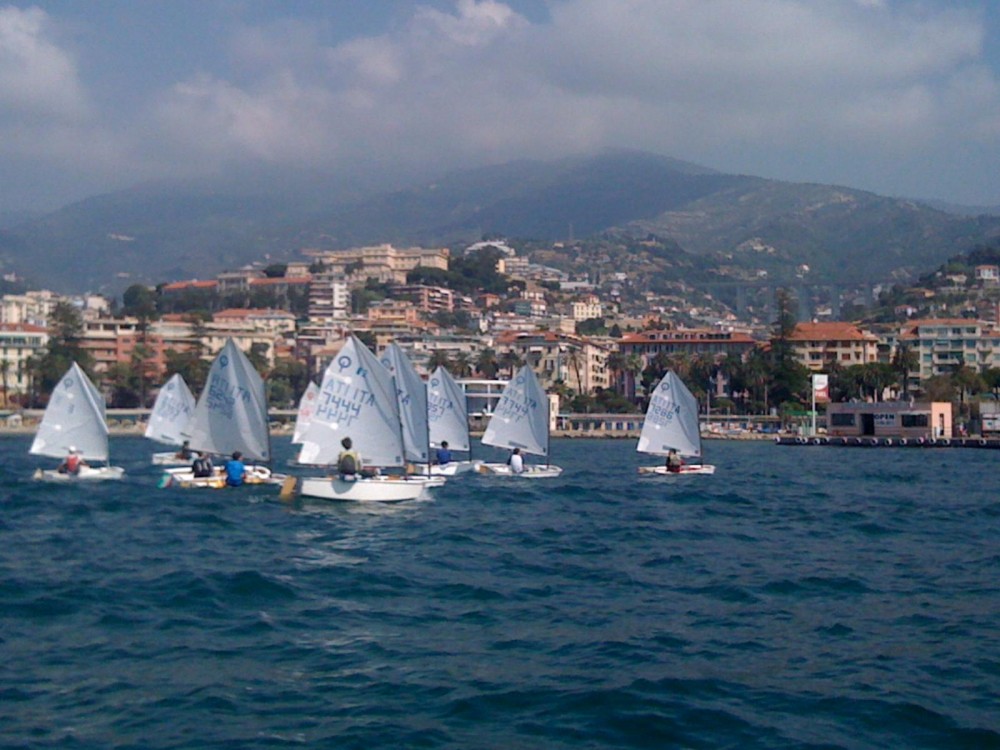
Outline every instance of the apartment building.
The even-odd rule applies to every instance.
[[[418,267],[426,267],[447,270],[449,266],[449,251],[445,248],[424,248],[414,247],[403,249],[394,248],[390,243],[381,245],[343,250],[305,250],[304,254],[323,264],[326,270],[345,277],[353,284],[363,284],[369,277],[383,283],[405,284],[407,275],[412,270]]]
[[[21,395],[27,393],[29,385],[28,363],[31,359],[41,357],[44,353],[50,337],[46,328],[26,323],[0,323],[0,386],[2,390],[0,406],[7,407]]]
[[[516,353],[521,360],[533,368],[544,387],[548,388],[558,382],[579,393],[589,393],[599,388],[608,388],[610,383],[607,367],[609,348],[580,337],[548,331],[521,332],[507,331],[496,335],[495,347],[498,357],[509,351]]]
[[[872,333],[865,331],[850,323],[830,321],[828,322],[806,322],[797,324],[789,338],[793,350],[797,358],[804,366],[813,371],[820,372],[829,370],[831,364],[835,362],[842,367],[874,363],[879,361],[879,338]]]
[[[905,345],[917,354],[919,365],[918,373],[920,382],[934,376],[949,374],[965,364],[978,371],[993,367],[1000,367],[1000,331],[979,321],[960,318],[947,319],[930,319],[907,322],[901,329],[898,339],[900,345]]]

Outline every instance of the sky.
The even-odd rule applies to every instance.
[[[886,195],[980,206],[1000,206],[1000,2],[990,0],[58,0],[6,4],[0,0],[0,210],[49,210],[86,197],[153,180],[219,175],[240,165],[334,171],[347,162],[443,171],[525,158],[542,159],[620,147],[650,151],[726,172],[794,181],[844,185]]]

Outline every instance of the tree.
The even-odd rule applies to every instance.
[[[902,343],[893,355],[892,366],[897,376],[904,398],[908,397],[909,391],[909,379],[910,373],[918,370],[919,366],[919,359],[917,353],[910,347]]]
[[[89,353],[81,347],[83,323],[79,313],[71,304],[60,302],[56,304],[50,319],[50,337],[47,352],[36,360],[32,374],[36,381],[36,386],[45,400],[74,361],[92,378],[93,359]]]
[[[167,379],[175,374],[180,374],[194,394],[200,393],[204,387],[210,367],[210,363],[201,358],[195,349],[179,352],[169,348],[165,353]]]
[[[140,284],[133,284],[127,288],[123,294],[122,314],[151,320],[158,318],[157,296],[154,290],[147,286]]]
[[[809,370],[796,359],[791,339],[796,323],[795,311],[796,305],[795,297],[786,289],[779,289],[776,296],[778,311],[771,342],[771,359],[773,368],[771,378],[770,396],[773,403],[802,402],[809,383]]]
[[[279,408],[287,408],[292,407],[296,404],[298,396],[304,393],[309,383],[309,374],[307,366],[303,363],[297,360],[289,358],[280,358],[275,361],[274,367],[270,370],[267,380],[269,404]]]
[[[512,378],[515,370],[525,363],[515,350],[509,349],[500,354],[499,360],[499,364],[501,371],[506,370],[508,378]]]
[[[428,368],[432,371],[440,367],[441,367],[451,372],[452,368],[452,364],[450,358],[446,352],[442,350],[434,350],[428,360]]]
[[[499,368],[499,364],[496,352],[491,348],[483,348],[479,353],[476,359],[476,371],[486,379],[494,379]]]

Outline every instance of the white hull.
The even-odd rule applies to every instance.
[[[417,499],[428,489],[443,486],[445,482],[444,478],[415,476],[401,477],[378,477],[344,480],[337,477],[308,477],[302,479],[299,492],[302,496],[327,500],[363,502],[397,502]]]
[[[160,487],[178,487],[186,489],[193,488],[203,488],[220,489],[226,487],[225,474],[222,468],[216,467],[214,475],[210,477],[194,477],[193,471],[189,468],[181,468],[167,469],[160,481]],[[247,465],[244,485],[259,485],[263,484],[280,485],[287,475],[272,473],[268,467],[260,465]]]
[[[186,459],[177,457],[176,451],[170,451],[166,452],[159,452],[152,454],[152,465],[175,466],[187,466],[193,463],[194,456]]]
[[[477,470],[482,474],[531,479],[553,478],[559,476],[563,470],[562,468],[554,465],[526,465],[523,472],[517,473],[513,472],[508,464],[504,463],[482,463]]]
[[[711,475],[715,473],[715,466],[706,464],[683,465],[679,472],[671,472],[667,470],[665,466],[655,466],[639,467],[638,471],[640,475],[655,476],[674,476],[697,475]]]
[[[442,466],[434,464],[430,466],[430,475],[450,477],[465,473],[475,472],[479,471],[479,467],[484,462],[478,461],[455,461]],[[425,476],[428,476],[428,467],[425,463],[418,465],[414,465],[414,473]]]
[[[43,481],[67,483],[92,481],[121,480],[125,472],[124,468],[115,466],[91,467],[81,467],[77,474],[62,473],[56,470],[46,470],[38,469],[33,476],[34,479]]]

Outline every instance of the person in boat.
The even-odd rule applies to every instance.
[[[192,470],[194,478],[203,478],[213,476],[214,472],[214,466],[211,457],[203,452],[198,452],[197,456],[192,464]]]
[[[79,475],[81,467],[88,466],[83,459],[81,454],[76,447],[70,446],[68,450],[68,454],[65,460],[57,467],[57,471],[64,474]]]
[[[672,473],[679,473],[684,463],[681,457],[675,449],[670,449],[666,457],[666,470]]]
[[[242,455],[240,451],[234,451],[230,460],[226,462],[224,469],[226,481],[226,485],[232,487],[239,487],[244,483],[246,475],[246,467],[242,460]]]
[[[189,446],[189,441],[185,440],[180,447],[175,455],[177,459],[187,460],[191,460],[192,453]]]
[[[436,463],[441,466],[446,465],[452,461],[452,453],[447,445],[449,445],[447,441],[442,441],[440,446],[436,452]]]
[[[512,473],[519,474],[524,472],[524,462],[523,457],[519,448],[514,448],[508,459],[508,464],[510,467]]]
[[[337,470],[341,479],[352,480],[361,477],[369,478],[377,474],[376,470],[365,469],[362,465],[360,456],[353,448],[353,444],[350,437],[344,437],[341,442],[343,450],[339,454],[337,460]]]

